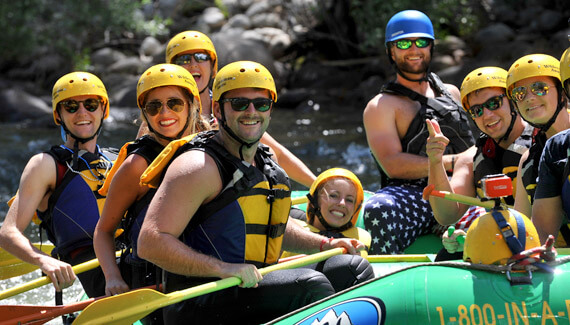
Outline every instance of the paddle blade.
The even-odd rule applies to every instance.
[[[110,325],[131,324],[153,312],[156,309],[164,302],[165,303],[169,300],[168,296],[152,289],[142,289],[131,291],[120,295],[103,298],[92,304],[79,314],[73,324],[106,324]]]
[[[23,275],[38,269],[38,266],[31,264],[25,262],[14,256],[5,250],[0,247],[0,280],[4,280],[13,277]],[[53,250],[54,246],[50,244],[43,244],[37,243],[32,245],[36,246],[35,247],[48,254]]]
[[[17,324],[21,324],[36,325],[43,324],[59,316],[72,313],[83,309],[99,298],[92,298],[87,300],[63,306],[38,306],[16,305],[0,306],[0,314],[3,321],[0,321],[0,325]]]

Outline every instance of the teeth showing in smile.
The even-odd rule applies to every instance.
[[[491,127],[499,123],[499,120],[496,121],[492,123],[487,124],[488,127]]]
[[[81,122],[77,122],[76,125],[87,125],[91,123],[90,121],[79,121]]]
[[[528,108],[527,107],[527,111],[529,111],[533,110],[538,107],[540,106],[533,106]]]
[[[169,126],[175,123],[177,121],[170,119],[172,120],[164,120],[159,122],[161,126]]]
[[[344,213],[337,211],[331,211],[331,215],[332,214],[339,217],[344,217],[345,215]]]
[[[254,125],[258,123],[257,121],[243,121],[240,123],[247,125]]]

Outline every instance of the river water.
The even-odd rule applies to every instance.
[[[365,189],[373,191],[379,187],[378,172],[368,149],[362,121],[362,111],[357,109],[328,111],[315,103],[309,103],[312,109],[303,112],[275,108],[268,132],[304,162],[317,175],[330,167],[344,167],[358,175]],[[53,144],[60,144],[61,140],[58,129],[50,128],[33,128],[10,124],[4,124],[0,133],[0,201],[5,202],[13,196],[17,190],[20,176],[29,158],[34,154],[48,149]],[[127,141],[134,139],[138,128],[131,123],[138,115],[138,109],[112,109],[110,117],[106,121],[99,141],[100,145],[119,148]],[[54,299],[53,287],[49,285],[2,301],[1,304],[20,304],[53,305]],[[0,281],[0,291],[41,276],[40,271],[35,271],[26,276]],[[64,291],[64,303],[76,301],[81,292],[77,280],[74,286]],[[26,231],[26,235],[34,242],[40,242],[38,227],[32,224]],[[3,221],[8,207],[3,202],[0,207],[0,222]],[[293,190],[307,190],[302,185],[292,182]],[[45,234],[42,239],[47,240]]]

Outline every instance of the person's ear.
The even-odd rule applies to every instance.
[[[222,108],[219,102],[218,101],[214,101],[213,104],[213,111],[214,117],[218,120],[222,120],[221,110]]]

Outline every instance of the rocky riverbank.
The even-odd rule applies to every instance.
[[[319,25],[318,14],[311,9],[316,6],[317,1],[243,0],[223,0],[227,16],[217,7],[206,8],[198,15],[186,15],[179,11],[181,0],[157,1],[141,15],[159,14],[163,17],[170,17],[174,23],[170,26],[171,36],[160,38],[149,37],[133,40],[130,52],[111,44],[98,48],[90,55],[91,71],[104,81],[110,97],[112,110],[128,107],[136,107],[136,83],[140,74],[151,65],[164,62],[164,49],[170,37],[183,30],[199,30],[209,35],[215,44],[221,66],[236,60],[253,60],[264,64],[276,77],[279,89],[278,107],[301,110],[327,109],[360,113],[369,99],[375,95],[382,84],[393,77],[393,71],[383,50],[379,49],[377,55],[339,60],[326,53],[335,50],[330,44],[307,46],[309,42],[315,42],[316,29]],[[568,37],[570,33],[567,23],[570,12],[569,4],[532,3],[515,9],[497,2],[488,5],[489,23],[467,39],[450,36],[437,40],[431,68],[446,82],[459,86],[465,75],[475,68],[487,65],[496,65],[507,69],[513,61],[524,55],[534,53],[546,53],[558,58],[570,44]],[[46,84],[52,85],[55,80],[65,73],[68,65],[59,54],[47,50],[37,55],[36,60],[24,66],[6,67],[0,65],[0,122],[49,126],[54,124],[51,115],[51,89]],[[344,2],[331,0],[318,4],[331,17],[337,17]],[[378,21],[384,27],[386,21]]]

